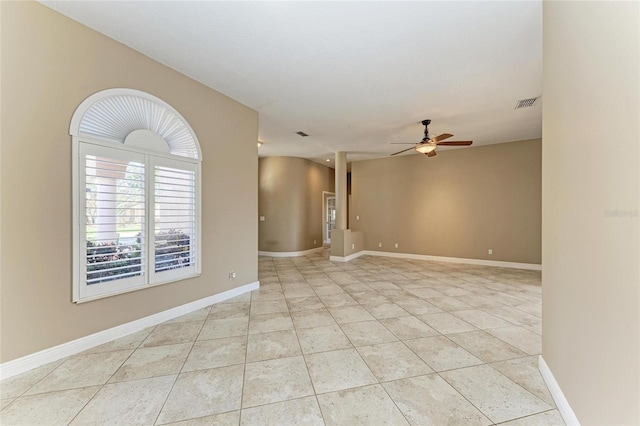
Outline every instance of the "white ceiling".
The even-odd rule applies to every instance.
[[[322,163],[336,151],[347,151],[349,161],[384,157],[407,146],[394,145],[390,142],[418,142],[422,137],[421,119],[431,118],[430,134],[454,133],[452,140],[474,140],[474,146],[541,137],[541,102],[531,108],[515,110],[516,101],[541,95],[542,75],[542,1],[481,2],[227,2],[183,1],[161,2],[127,1],[42,1],[46,5],[260,112],[259,139],[265,143],[260,149],[260,156],[284,155],[308,158]],[[296,130],[310,134],[305,139],[295,134]]]

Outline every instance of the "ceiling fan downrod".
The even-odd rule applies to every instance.
[[[430,119],[426,119],[422,121],[422,123],[425,127],[424,133],[424,137],[422,141],[422,142],[426,142],[430,140],[428,129],[428,125],[432,122],[431,121]]]

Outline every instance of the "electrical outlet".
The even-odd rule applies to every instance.
[[[395,243],[395,248],[398,248],[399,247],[398,243]]]
[[[380,242],[379,241],[378,247],[381,248],[382,247],[382,243]]]
[[[233,280],[236,278],[236,274],[235,271],[230,271],[229,274],[229,280]]]
[[[314,240],[314,245],[317,244],[317,240]]]
[[[359,215],[356,215],[356,220],[360,220],[360,219]]]
[[[265,216],[259,216],[259,221],[264,222],[265,220]]]
[[[492,249],[488,249],[488,254],[491,255],[492,255],[493,251]]]
[[[352,249],[355,249],[355,244],[352,244]]]

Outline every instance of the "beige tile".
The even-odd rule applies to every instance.
[[[66,359],[62,359],[57,361],[43,365],[18,375],[5,379],[0,382],[0,398],[4,399],[17,397],[21,395],[37,383],[44,377],[56,368],[66,361]]]
[[[248,332],[249,317],[236,317],[217,319],[208,319],[204,324],[197,338],[198,341],[203,340],[219,339],[220,338],[245,336]]]
[[[258,289],[260,290],[255,290],[251,292],[251,303],[253,304],[260,301],[284,301],[284,296],[283,292],[279,289]]]
[[[522,327],[537,334],[541,336],[542,334],[542,320],[539,321],[535,323],[521,325],[521,327]]]
[[[411,349],[432,368],[436,371],[441,371],[481,364],[484,363],[461,347],[444,336],[435,336],[431,337],[408,340],[404,342]]]
[[[269,333],[265,333],[250,335],[248,339],[247,354],[247,362],[254,362],[272,359],[296,356],[302,354],[299,342],[296,334],[294,330],[285,330]]]
[[[342,324],[356,322],[375,320],[375,318],[365,309],[359,305],[354,305],[352,306],[347,306],[341,307],[329,308],[329,311],[335,319],[338,324]]]
[[[533,315],[510,306],[502,306],[487,308],[486,310],[491,313],[497,316],[513,323],[523,325],[536,323],[541,320],[539,316]]]
[[[380,381],[388,381],[432,373],[434,371],[420,359],[414,352],[409,349],[401,342],[395,342],[393,343],[387,343],[370,346],[362,346],[357,349],[360,354],[370,369]]]
[[[542,316],[542,307],[541,302],[526,302],[528,303],[524,303],[516,305],[513,307],[521,311],[540,317]]]
[[[344,324],[341,326],[344,332],[350,340],[355,346],[364,346],[397,341],[398,339],[379,322],[380,321],[369,321]]]
[[[400,411],[389,397],[380,384],[352,389],[348,389],[319,395],[318,399],[326,425],[410,425]]]
[[[117,425],[150,424],[154,423],[175,380],[177,375],[172,375],[105,385],[83,409],[70,425],[89,425],[102,424]]]
[[[403,379],[382,384],[387,392],[411,424],[418,425],[456,426],[461,425],[489,425],[493,423],[488,419],[445,381],[435,374]]]
[[[200,341],[196,342],[193,347],[184,364],[183,372],[208,369],[239,364],[244,364],[246,353],[246,338],[242,336]]]
[[[94,354],[80,355],[75,356],[68,359],[37,384],[24,394],[34,394],[104,384],[129,356],[134,351],[130,350],[118,351]]]
[[[313,289],[314,290],[316,294],[320,295],[343,294],[344,294],[344,290],[339,286],[335,284],[325,284],[327,285],[314,286]]]
[[[369,287],[377,291],[388,290],[398,290],[399,288],[398,286],[390,282],[384,281],[375,281],[367,284]],[[383,275],[382,274],[378,274],[379,278]]]
[[[246,364],[242,404],[243,408],[267,404],[313,395],[314,392],[304,360],[301,356],[277,359]]]
[[[335,325],[337,324],[334,319],[326,308],[296,312],[291,312],[291,315],[295,328],[299,329],[302,328],[309,328],[327,325]]]
[[[284,299],[280,300],[256,301],[252,301],[250,311],[251,316],[268,314],[284,312],[288,314],[289,310],[287,304]]]
[[[395,303],[400,306],[407,311],[413,315],[422,315],[436,313],[442,313],[443,310],[422,299],[414,298],[415,299],[403,300],[399,300]]]
[[[332,307],[336,307],[352,305],[356,305],[359,303],[349,295],[345,293],[343,294],[331,294],[319,295],[319,297],[323,303],[327,308]]]
[[[462,310],[466,310],[473,309],[473,307],[467,304],[452,297],[444,296],[445,297],[428,298],[427,301],[443,310],[448,312]]]
[[[186,314],[165,322],[165,324],[172,323],[181,322],[198,321],[202,321],[206,320],[208,316],[211,309],[211,305],[207,307],[203,308],[190,313]]]
[[[252,316],[249,323],[249,334],[264,333],[293,329],[293,323],[289,313],[282,312],[276,313]]]
[[[310,285],[302,285],[301,286],[291,287],[285,288],[283,291],[285,298],[287,302],[291,299],[295,299],[307,297],[315,297],[316,294]]]
[[[465,310],[452,312],[453,315],[475,326],[480,329],[486,329],[514,325],[506,321],[493,315],[481,310],[471,309],[473,310]]]
[[[341,350],[305,355],[305,358],[314,387],[317,394],[377,383],[376,378],[354,348]]]
[[[457,298],[460,297],[472,296],[473,294],[472,292],[456,287],[452,286],[450,287],[444,288],[440,290],[444,295]],[[453,282],[453,280],[448,279],[445,281]]]
[[[246,302],[242,303],[220,303],[212,306],[207,319],[223,319],[227,318],[248,317],[250,308],[250,303]]]
[[[203,326],[204,321],[189,321],[191,322],[164,323],[157,326],[143,342],[140,347],[143,347],[165,345],[191,342],[195,341]]]
[[[366,284],[360,283],[354,283],[356,284],[351,284],[343,285],[342,288],[344,291],[350,294],[356,293],[367,292],[372,290],[371,287],[367,286]]]
[[[408,289],[406,290],[418,297],[423,299],[432,298],[443,297],[443,294],[438,291],[435,290],[430,288],[416,288],[412,289]]]
[[[341,285],[346,284],[352,284],[359,283],[360,281],[348,273],[344,272],[334,272],[332,273],[328,273],[328,276],[336,283]]]
[[[179,373],[192,347],[192,343],[185,343],[183,344],[169,345],[141,348],[135,351],[131,355],[109,380],[110,383],[161,376]]]
[[[476,327],[448,313],[442,313],[440,314],[431,314],[420,316],[419,319],[420,319],[437,331],[443,334],[450,334],[477,330]]]
[[[487,365],[476,366],[444,372],[440,375],[466,398],[477,407],[490,419],[496,423],[502,422],[552,409],[549,405]]]
[[[324,425],[323,419],[315,397],[311,396],[298,399],[269,404],[257,407],[249,408],[242,410],[240,425],[245,426],[278,425],[301,425],[320,426]]]
[[[351,342],[343,332],[337,325],[328,325],[330,326],[313,327],[315,328],[298,329],[297,334],[303,353],[312,353],[340,349],[352,347]]]
[[[240,419],[240,411],[232,411],[224,413],[208,416],[195,418],[178,422],[164,424],[166,426],[234,426],[238,426]]]
[[[399,317],[404,316],[408,316],[412,315],[395,303],[386,302],[378,303],[366,304],[362,306],[369,312],[377,319],[382,319]]]
[[[17,399],[15,398],[8,398],[6,399],[0,399],[0,411]]]
[[[324,277],[312,278],[307,279],[308,284],[314,288],[318,286],[335,284],[333,280],[332,280],[327,276],[325,275]]]
[[[557,410],[552,410],[546,412],[525,417],[514,420],[500,424],[500,426],[565,426],[565,423],[560,414]]]
[[[495,337],[483,331],[470,332],[454,334],[447,336],[453,341],[464,348],[471,353],[485,362],[493,362],[522,357],[526,356],[527,354]]]
[[[324,306],[321,301],[317,296],[313,295],[314,296],[303,297],[299,297],[287,299],[287,302],[290,312],[309,311],[311,310],[324,309]]]
[[[457,296],[456,298],[461,301],[477,308],[489,308],[494,307],[503,306],[501,302],[498,301],[494,298],[473,294],[474,295],[462,296]]]
[[[235,365],[226,367],[183,373],[179,375],[170,393],[158,418],[159,424],[184,420],[192,418],[203,417],[228,411],[239,410],[241,405],[244,365]]]
[[[95,347],[83,352],[82,354],[86,354],[106,352],[121,350],[136,349],[149,335],[155,327],[150,327],[138,332],[130,334],[126,336]]]
[[[404,317],[392,318],[380,320],[381,323],[398,337],[403,340],[408,339],[433,336],[438,334],[436,331],[414,316]]]
[[[511,327],[498,328],[486,330],[486,332],[498,338],[530,355],[540,354],[542,350],[542,340],[541,336],[531,331],[518,326],[509,326]]]
[[[0,412],[0,424],[5,425],[65,425],[69,423],[92,397],[97,393],[100,388],[99,386],[91,386],[82,388],[48,393],[30,396],[25,396],[17,399],[10,405]]]
[[[375,291],[370,290],[368,291],[352,293],[350,294],[357,302],[361,304],[382,303],[390,303],[389,299],[383,295]]]
[[[520,358],[498,362],[489,365],[494,368],[513,381],[526,389],[530,392],[550,405],[555,406],[553,399],[542,377],[538,368],[539,356],[530,356],[532,357]]]

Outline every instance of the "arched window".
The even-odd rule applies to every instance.
[[[200,174],[201,152],[197,138],[186,120],[167,103],[147,93],[130,89],[109,89],[94,94],[80,104],[73,115],[70,128],[73,146],[73,302],[81,302],[192,277],[200,274]]]

